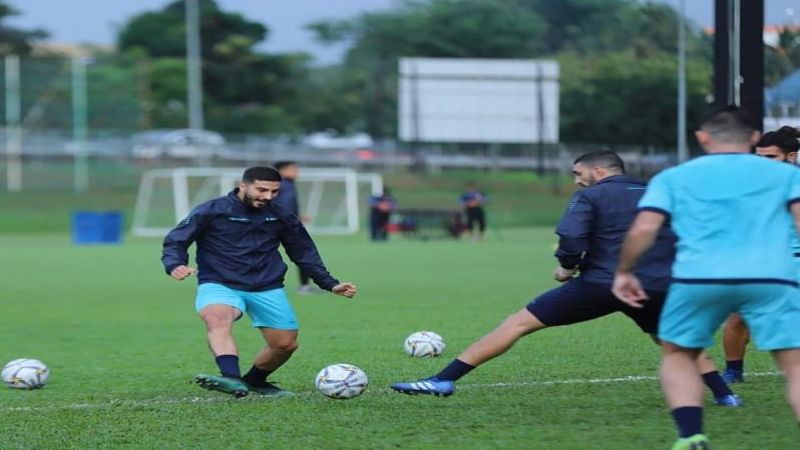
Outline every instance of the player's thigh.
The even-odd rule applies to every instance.
[[[298,330],[298,324],[295,313],[290,303],[287,295],[285,289],[280,288],[259,292],[248,292],[246,296],[247,312],[251,318],[253,327],[260,328],[269,328],[279,330]]]
[[[221,316],[229,314],[233,314],[233,320],[238,320],[246,310],[246,304],[244,298],[237,291],[217,283],[203,283],[198,286],[195,301],[195,309],[203,317],[213,314],[215,316]]]
[[[657,339],[658,327],[660,317],[666,298],[666,292],[647,291],[648,297],[641,308],[630,307],[619,300],[615,299],[620,312],[632,319],[642,331],[651,335]]]
[[[614,303],[616,300],[610,290],[609,286],[585,282],[578,278],[569,281],[556,288],[546,292],[532,301],[526,306],[527,310],[548,327],[573,324],[598,318],[617,311]]]
[[[800,290],[796,287],[785,284],[750,284],[743,287],[743,293],[744,297],[741,303],[740,312],[750,329],[751,335],[757,348],[761,350],[776,350],[800,348]]]
[[[688,349],[708,348],[712,346],[714,334],[730,313],[737,308],[736,296],[739,285],[719,284],[697,284],[673,283],[670,287],[659,321],[658,336],[660,340]]]

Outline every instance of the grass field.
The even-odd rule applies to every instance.
[[[140,239],[109,247],[74,247],[65,234],[0,234],[2,284],[0,326],[0,362],[27,356],[45,361],[53,371],[50,384],[37,392],[0,389],[0,448],[49,449],[157,448],[162,449],[342,448],[399,449],[667,449],[675,436],[656,381],[658,350],[625,317],[611,317],[578,326],[543,331],[524,340],[509,353],[468,375],[452,398],[410,397],[389,392],[389,383],[430,375],[508,314],[519,309],[532,295],[555,285],[551,280],[553,234],[547,229],[505,230],[502,242],[492,235],[486,242],[408,242],[397,239],[384,245],[370,245],[361,237],[322,237],[318,241],[327,263],[337,277],[359,283],[360,294],[351,301],[330,295],[292,297],[301,323],[301,349],[273,378],[300,395],[288,399],[230,398],[200,389],[188,382],[196,372],[214,372],[202,325],[193,312],[193,281],[178,283],[162,274],[159,240]],[[748,358],[748,371],[759,374],[736,388],[748,404],[742,409],[707,408],[706,423],[715,449],[796,449],[800,436],[783,398],[783,385],[767,355],[753,352]],[[315,392],[312,378],[323,366],[338,362],[357,364],[369,374],[371,384],[365,394],[354,400],[331,400]],[[443,334],[448,346],[442,359],[411,359],[400,350],[405,335],[425,328]],[[245,319],[236,329],[245,367],[262,343]],[[296,284],[293,271],[288,278],[290,288]]]

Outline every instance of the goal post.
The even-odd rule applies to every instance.
[[[227,194],[241,179],[244,168],[193,168],[184,168],[147,170],[141,177],[133,216],[131,233],[135,236],[163,236],[177,223],[188,215],[194,207],[210,199]],[[302,216],[309,218],[308,229],[315,234],[353,234],[359,232],[363,207],[367,204],[366,197],[370,195],[380,195],[384,189],[382,175],[375,173],[360,173],[352,169],[340,168],[331,169],[303,168],[296,183]]]

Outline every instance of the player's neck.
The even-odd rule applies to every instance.
[[[712,147],[708,147],[705,149],[706,153],[711,154],[734,153],[751,153],[751,149],[749,145],[735,144],[716,144]]]

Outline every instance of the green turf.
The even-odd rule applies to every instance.
[[[301,323],[301,348],[274,379],[300,395],[287,399],[231,399],[189,384],[194,373],[215,371],[205,344],[204,330],[193,310],[193,281],[175,282],[164,275],[159,264],[160,241],[140,239],[109,247],[71,247],[65,234],[0,236],[0,273],[4,274],[0,326],[0,362],[22,357],[40,358],[52,368],[51,384],[39,391],[0,390],[0,448],[45,449],[149,448],[224,449],[374,448],[379,449],[667,449],[674,440],[673,427],[655,380],[561,383],[565,381],[657,375],[658,350],[625,317],[612,317],[568,328],[547,330],[526,339],[506,355],[468,375],[453,398],[411,397],[388,392],[389,383],[429,375],[508,314],[519,309],[534,294],[555,285],[551,280],[553,234],[547,229],[507,230],[503,242],[409,242],[396,239],[384,245],[365,243],[362,237],[320,237],[319,246],[335,276],[359,283],[360,293],[353,301],[329,295],[299,297],[290,292]],[[706,418],[708,433],[717,449],[794,449],[800,436],[785,401],[779,376],[750,377],[739,389],[748,406],[737,410],[709,407]],[[324,365],[340,362],[356,364],[369,373],[370,388],[355,400],[331,400],[315,392],[312,378]],[[424,328],[443,334],[448,348],[440,359],[411,359],[401,352],[404,336]],[[245,365],[262,343],[245,319],[236,329]],[[747,361],[750,372],[775,372],[769,356],[753,352]],[[289,275],[289,286],[295,287],[294,272]]]

